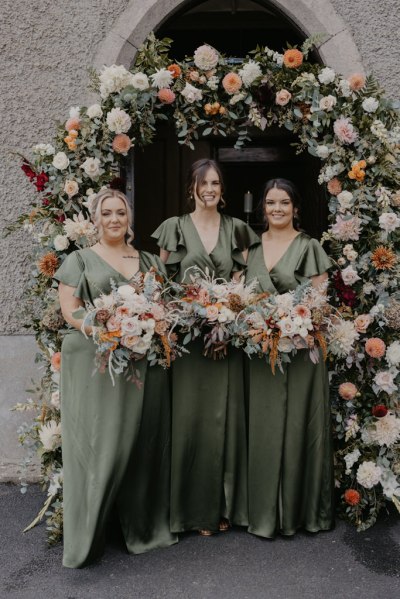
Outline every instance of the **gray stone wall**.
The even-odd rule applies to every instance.
[[[1,38],[0,66],[1,78],[0,108],[2,116],[0,153],[0,230],[26,209],[35,192],[23,174],[13,152],[28,154],[33,144],[52,141],[55,121],[65,119],[70,106],[86,104],[89,96],[87,67],[104,62],[110,64],[113,53],[106,50],[121,45],[121,34],[140,43],[149,30],[179,4],[177,0],[93,0],[2,0],[0,8]],[[34,348],[32,338],[17,335],[24,333],[20,319],[24,302],[23,290],[30,275],[32,240],[23,231],[4,239],[0,236],[0,365],[1,387],[0,401],[1,431],[0,460],[11,461],[18,453],[15,432],[18,418],[9,415],[8,408],[21,399],[21,395],[35,369],[33,364]],[[333,15],[335,23],[344,22],[343,30],[335,30],[342,48],[341,65],[346,56],[346,44],[356,43],[366,73],[373,71],[391,96],[396,98],[400,84],[400,65],[397,54],[400,19],[397,0],[330,0],[272,0],[286,10],[301,24],[301,15],[305,14],[304,30],[314,34],[324,14]]]

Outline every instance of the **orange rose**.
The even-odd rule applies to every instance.
[[[222,115],[226,114],[227,110],[224,106],[220,106],[218,111],[220,115]]]
[[[386,348],[384,341],[378,338],[371,338],[366,341],[365,347],[366,353],[370,356],[374,358],[381,358],[384,356]]]
[[[132,143],[130,139],[126,134],[122,133],[115,135],[113,142],[112,143],[112,147],[115,152],[119,154],[126,155],[131,147]]]
[[[238,92],[242,86],[242,80],[239,75],[233,72],[226,74],[222,81],[222,85],[225,90],[228,94],[234,94]]]
[[[284,65],[288,68],[296,68],[300,66],[302,64],[303,60],[303,56],[302,52],[297,49],[288,49],[290,50],[286,50],[283,57],[283,61]]]
[[[167,68],[168,71],[170,71],[174,79],[178,78],[181,75],[182,71],[180,66],[174,63],[174,64],[169,65]]]
[[[352,489],[347,489],[344,494],[344,499],[347,504],[353,506],[357,505],[360,501],[361,497],[360,493],[356,490]]]
[[[368,314],[362,314],[358,316],[355,318],[354,323],[357,332],[362,333],[366,333],[366,330],[371,323],[372,321],[372,317]]]
[[[328,190],[332,195],[337,196],[342,190],[342,186],[340,180],[336,177],[334,177],[328,182],[327,187]]]
[[[80,121],[81,120],[77,117],[72,117],[68,119],[65,124],[65,129],[68,131],[75,130],[79,130],[81,126]]]
[[[61,352],[55,352],[51,357],[51,365],[54,371],[60,371],[61,367]]]
[[[352,91],[358,91],[364,87],[366,82],[366,79],[364,75],[360,74],[354,74],[348,78],[348,82]]]
[[[365,160],[361,160],[352,166],[351,171],[348,172],[348,177],[351,179],[361,182],[364,180],[366,174],[364,170],[362,170],[366,168],[366,162]]]

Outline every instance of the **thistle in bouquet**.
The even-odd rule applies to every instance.
[[[321,352],[324,360],[326,360],[331,340],[335,338],[336,329],[343,321],[342,317],[328,302],[325,285],[314,288],[310,282],[306,282],[294,290],[281,295],[264,293],[257,296],[249,303],[237,317],[232,338],[232,344],[243,349],[249,357],[256,356],[266,358],[274,375],[277,366],[283,372],[283,364],[291,361],[290,356],[301,350],[306,350],[310,359],[313,363],[319,362]],[[335,349],[336,353],[344,352],[339,343],[335,343]]]
[[[178,353],[177,337],[171,330],[171,324],[164,297],[166,288],[162,277],[153,269],[144,274],[138,273],[129,284],[118,286],[112,281],[112,291],[108,294],[102,294],[94,300],[93,305],[87,304],[82,326],[82,332],[88,324],[93,330],[92,338],[96,346],[95,369],[103,373],[107,368],[114,385],[114,376],[123,373],[137,383],[140,375],[133,367],[134,362],[146,357],[151,365],[160,365],[167,369]]]
[[[184,346],[197,338],[203,337],[204,345],[204,355],[216,359],[222,359],[226,356],[227,348],[231,341],[233,333],[233,325],[238,315],[244,308],[253,296],[256,281],[250,285],[244,285],[244,278],[229,281],[211,276],[207,268],[204,272],[197,267],[192,267],[186,271],[184,279],[189,278],[191,282],[184,284],[173,284],[174,299],[170,301],[171,316],[175,322],[174,326],[184,338],[182,342]]]

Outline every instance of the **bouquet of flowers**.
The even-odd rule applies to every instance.
[[[306,349],[313,363],[318,363],[320,356],[320,349],[324,360],[330,350],[337,355],[346,355],[357,336],[356,331],[348,331],[348,336],[341,345],[337,331],[345,324],[353,325],[344,321],[340,314],[329,305],[326,293],[326,285],[316,289],[308,282],[294,290],[278,296],[264,293],[252,298],[251,302],[238,314],[233,327],[232,344],[243,349],[250,357],[254,355],[267,358],[274,374],[276,365],[282,370],[282,363],[290,361],[290,354],[295,355],[298,350]]]
[[[174,299],[170,302],[171,316],[180,333],[184,334],[183,341],[183,346],[204,334],[204,355],[218,359],[225,358],[228,345],[231,341],[233,333],[233,325],[238,315],[245,307],[253,296],[257,281],[249,285],[244,285],[244,279],[228,281],[222,278],[216,278],[210,275],[207,268],[204,273],[197,267],[191,267],[189,275],[191,282],[186,284],[173,284]]]
[[[97,347],[95,361],[96,370],[104,372],[107,367],[114,385],[114,375],[127,371],[133,361],[139,360],[146,356],[151,365],[160,365],[167,368],[178,353],[177,336],[171,332],[171,325],[164,295],[163,280],[153,269],[145,274],[138,273],[129,284],[116,286],[112,280],[112,293],[103,294],[94,300],[94,305],[87,304],[82,326],[82,332],[87,325],[93,327],[93,340]],[[131,377],[136,383],[139,376],[135,371]]]

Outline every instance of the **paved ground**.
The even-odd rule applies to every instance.
[[[338,522],[335,531],[315,535],[299,534],[292,539],[279,538],[273,541],[259,539],[239,529],[209,538],[202,538],[195,534],[185,535],[178,544],[170,548],[138,556],[128,556],[118,535],[113,533],[108,543],[105,555],[99,563],[82,570],[69,570],[61,566],[62,547],[47,548],[44,525],[22,535],[21,530],[36,514],[43,500],[42,494],[37,486],[31,486],[26,496],[20,494],[18,485],[0,484],[0,599],[270,599],[398,599],[400,595],[400,531],[399,518],[394,512],[381,518],[375,527],[363,533],[358,533],[342,522]]]

